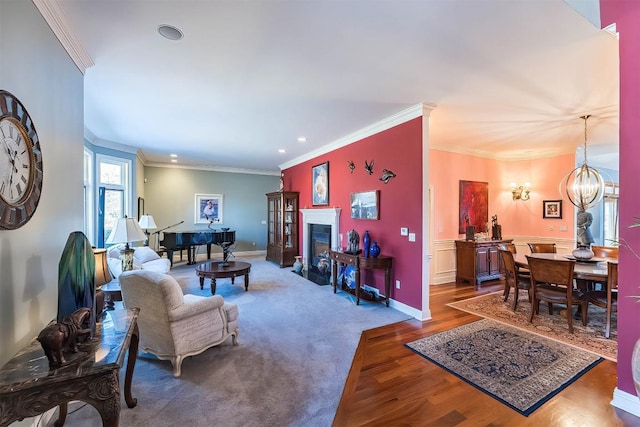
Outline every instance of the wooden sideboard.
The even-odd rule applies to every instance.
[[[511,243],[512,239],[506,240],[482,240],[478,241],[456,240],[456,282],[467,281],[475,286],[485,281],[498,279],[502,277],[502,262],[498,250],[498,246],[503,243]]]

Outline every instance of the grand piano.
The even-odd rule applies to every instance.
[[[196,264],[196,248],[201,245],[206,245],[207,253],[207,259],[211,259],[211,244],[219,245],[223,250],[225,263],[229,255],[229,248],[235,241],[235,231],[229,229],[221,231],[212,230],[200,231],[174,232],[163,232],[164,236],[160,241],[160,245],[166,248],[169,260],[173,265],[173,253],[177,250],[187,250],[188,264]]]

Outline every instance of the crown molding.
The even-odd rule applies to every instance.
[[[95,64],[80,40],[71,28],[62,8],[57,0],[32,0],[32,1],[51,29],[80,71],[84,75],[87,69]]]
[[[420,103],[399,112],[334,141],[291,160],[280,165],[280,169],[284,169],[292,167],[309,160],[359,141],[365,138],[386,130],[413,119],[423,116],[428,116],[433,109],[436,108],[436,104],[426,103]]]
[[[238,168],[204,165],[187,165],[173,164],[154,162],[156,163],[147,163],[143,165],[146,167],[155,167],[177,169],[199,170],[216,172],[233,173],[273,176],[280,176],[281,172],[280,171]]]
[[[501,161],[515,161],[541,159],[546,158],[550,158],[568,154],[575,154],[575,149],[552,150],[542,151],[536,151],[534,155],[531,151],[523,152],[515,152],[511,154],[496,154],[493,152],[483,150],[471,149],[467,147],[452,145],[446,145],[430,144],[429,149],[439,151],[448,152]]]

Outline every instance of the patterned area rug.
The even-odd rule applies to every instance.
[[[533,322],[529,324],[529,319],[531,307],[527,299],[526,292],[521,292],[516,313],[511,308],[513,293],[507,302],[503,302],[502,291],[447,304],[448,306],[525,330],[596,354],[612,361],[617,361],[617,329],[616,314],[612,316],[611,335],[609,339],[604,338],[605,310],[591,305],[589,307],[587,327],[583,327],[580,319],[573,319],[574,333],[569,333],[564,308],[558,305],[554,305],[554,315],[549,315],[546,303],[540,303],[540,313],[534,317]]]
[[[487,319],[483,319],[478,321],[406,344],[407,347],[520,413],[527,416],[598,363],[604,359],[593,354]]]

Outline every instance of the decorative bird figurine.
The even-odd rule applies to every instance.
[[[387,170],[388,169],[383,169],[382,173],[383,172],[381,177],[380,178],[381,182],[382,181],[386,184],[388,183],[390,179],[396,177],[396,174],[391,171]]]
[[[373,167],[374,163],[373,159],[369,164],[365,159],[365,169],[368,174],[371,175],[373,174]]]
[[[355,168],[355,163],[353,161],[349,160],[347,161],[350,171],[351,175],[354,172]]]

